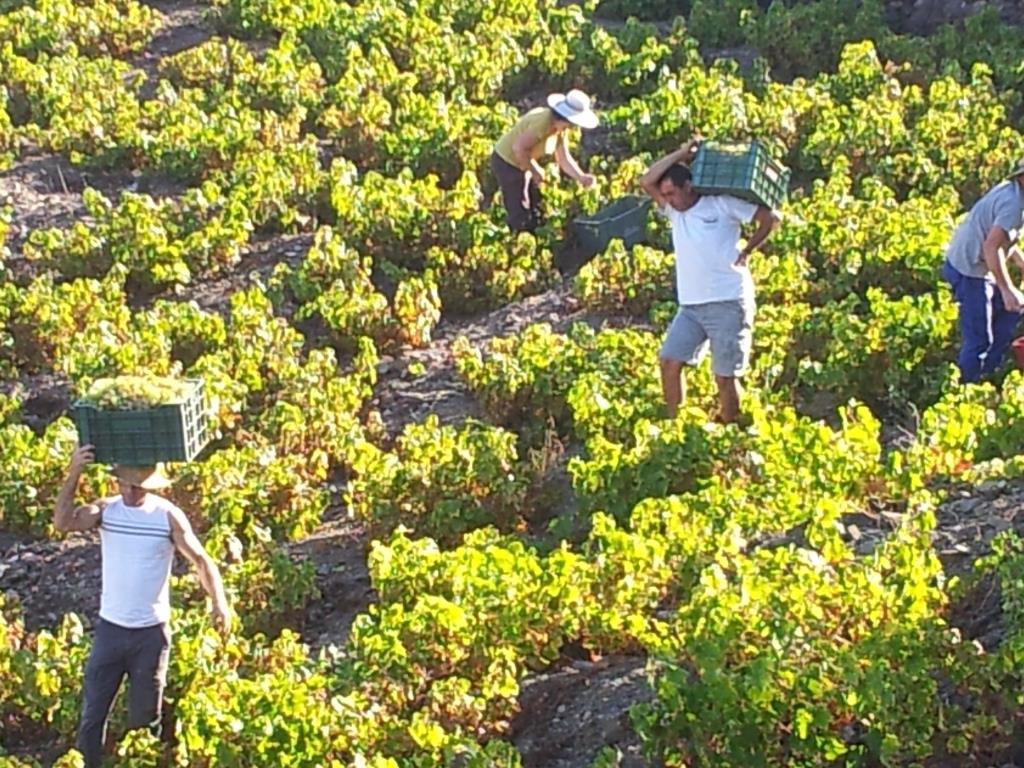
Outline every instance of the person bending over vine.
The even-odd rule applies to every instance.
[[[521,117],[497,142],[491,157],[491,168],[498,182],[510,229],[514,232],[536,230],[543,218],[541,187],[545,179],[545,173],[539,161],[542,157],[553,155],[559,168],[587,189],[595,183],[595,177],[583,171],[569,152],[568,133],[571,128],[593,129],[600,121],[592,109],[589,97],[581,91],[574,89],[565,94],[555,93],[548,96],[548,106],[534,108]]]

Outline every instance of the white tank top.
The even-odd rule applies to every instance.
[[[113,624],[128,628],[140,628],[167,622],[170,617],[169,588],[174,546],[171,538],[170,511],[176,509],[169,501],[148,492],[140,507],[129,507],[119,495],[103,509],[100,528],[102,563],[102,590],[99,617]]]

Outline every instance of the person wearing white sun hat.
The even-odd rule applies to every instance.
[[[534,231],[541,222],[541,185],[546,175],[538,161],[544,156],[553,155],[560,169],[587,189],[595,183],[595,177],[583,171],[569,152],[567,132],[572,126],[590,130],[598,125],[599,119],[591,107],[590,98],[582,91],[574,89],[566,93],[553,93],[547,97],[547,107],[537,107],[526,113],[496,143],[491,160],[492,169],[499,183],[509,226],[514,231]]]

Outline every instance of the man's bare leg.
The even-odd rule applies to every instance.
[[[719,391],[720,409],[720,418],[723,423],[733,423],[737,421],[740,411],[740,400],[742,393],[742,388],[738,378],[715,375],[715,379]]]
[[[666,409],[667,418],[675,418],[679,407],[685,399],[685,381],[683,373],[683,364],[678,361],[661,358],[660,363],[661,380]]]

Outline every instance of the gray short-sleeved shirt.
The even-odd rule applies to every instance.
[[[953,267],[962,274],[975,277],[985,277],[989,271],[984,262],[982,250],[983,244],[993,226],[999,226],[1007,232],[1012,242],[1016,242],[1020,234],[1024,217],[1024,191],[1015,178],[1000,183],[978,200],[956,230],[947,250],[946,257]]]

